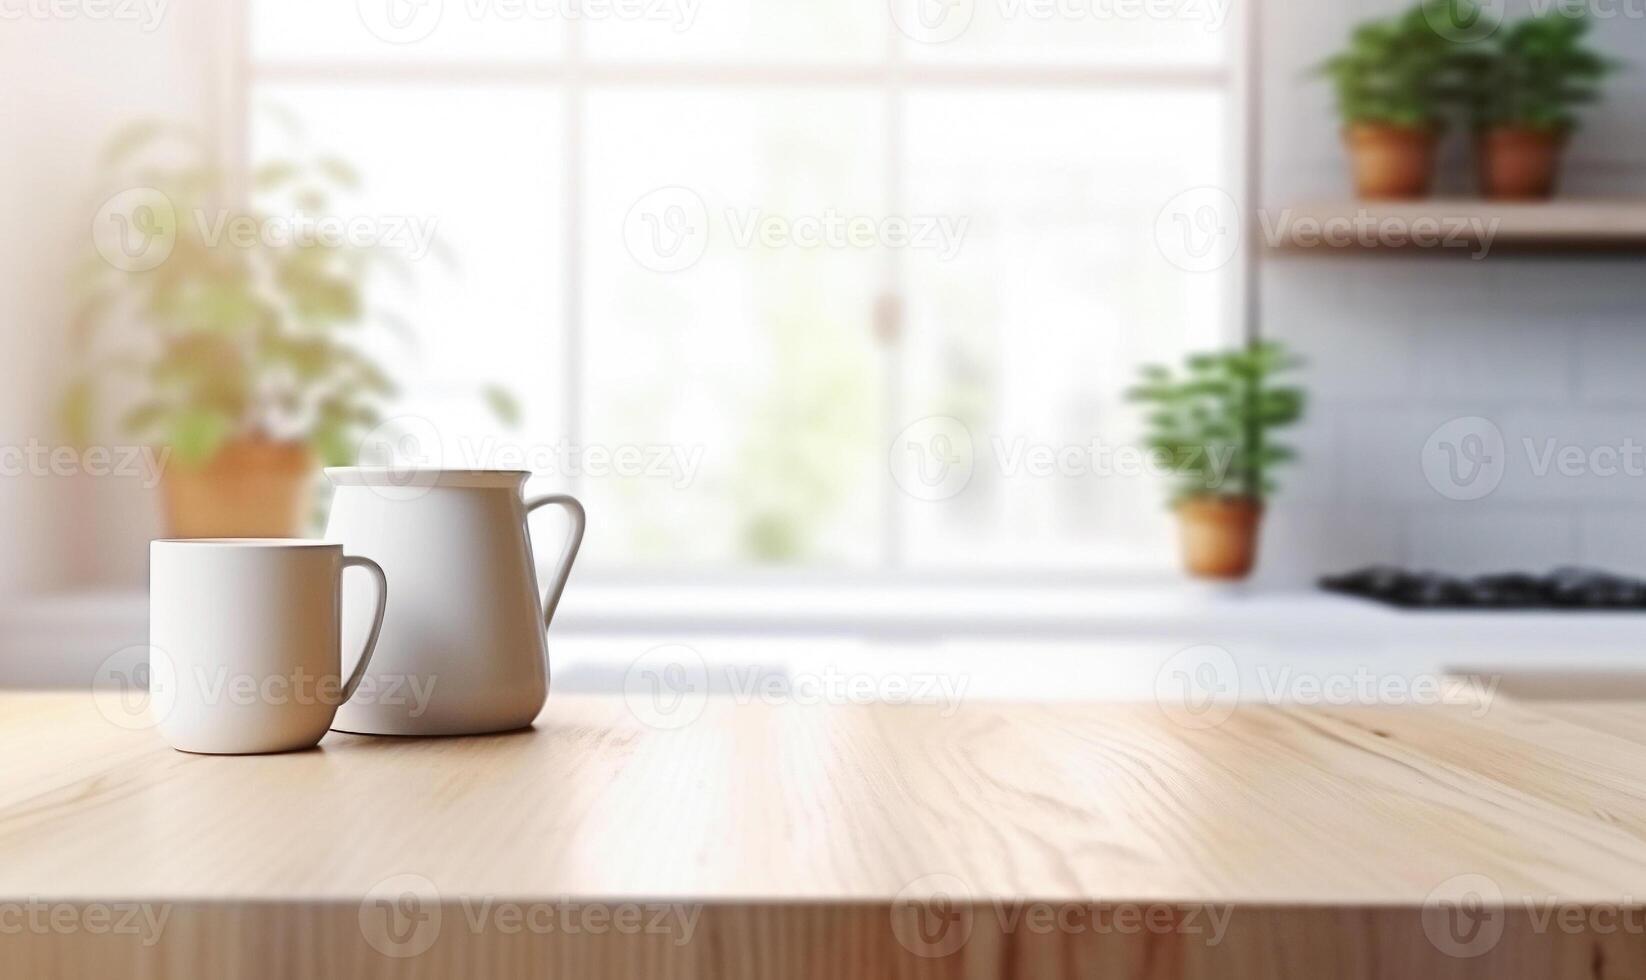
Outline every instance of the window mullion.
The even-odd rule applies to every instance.
[[[904,346],[906,309],[902,256],[900,249],[886,249],[886,283],[879,307],[889,307],[896,319],[895,328],[883,339],[884,361],[882,446],[890,447],[903,426],[899,419],[903,411],[904,391]],[[886,206],[890,214],[901,214],[904,200],[904,174],[906,166],[904,147],[904,97],[902,47],[896,31],[888,31],[887,64],[889,69],[885,92],[884,131],[885,188]],[[903,502],[889,465],[880,468],[884,512],[882,524],[882,566],[890,570],[900,569],[905,565],[903,514]]]
[[[562,379],[567,440],[573,446],[583,446],[585,437],[584,400],[586,370],[584,362],[584,266],[582,248],[585,202],[583,198],[585,86],[583,72],[582,17],[571,17],[567,26],[564,52],[566,67],[563,85],[563,208],[565,215],[564,279],[565,285],[562,314],[564,333]],[[571,490],[582,491],[581,471],[570,474]]]

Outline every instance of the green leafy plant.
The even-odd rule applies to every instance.
[[[63,395],[62,412],[71,438],[84,443],[98,420],[109,416],[129,436],[169,446],[181,462],[202,464],[233,439],[262,439],[306,443],[325,465],[352,464],[361,436],[382,421],[383,406],[397,389],[391,377],[360,343],[368,325],[409,335],[409,327],[390,311],[368,308],[367,285],[380,272],[411,281],[412,263],[404,248],[351,242],[351,236],[317,232],[315,219],[332,214],[338,197],[356,189],[360,180],[351,166],[334,156],[262,161],[244,175],[218,164],[210,145],[190,129],[148,121],[121,132],[108,144],[102,159],[104,195],[112,194],[92,229],[99,248],[81,264],[73,281],[78,300],[68,342],[78,369]],[[494,388],[486,396],[501,418],[515,411],[507,393]]]
[[[1318,66],[1318,72],[1328,78],[1335,88],[1338,111],[1345,124],[1372,123],[1401,127],[1439,129],[1443,124],[1450,105],[1462,96],[1460,57],[1466,47],[1441,33],[1436,25],[1448,23],[1470,23],[1473,17],[1484,16],[1473,0],[1426,0],[1398,16],[1361,23],[1352,30],[1347,46]]]
[[[1180,372],[1158,364],[1142,368],[1142,382],[1127,393],[1130,400],[1147,406],[1147,445],[1165,458],[1177,479],[1173,502],[1193,497],[1216,496],[1262,500],[1275,491],[1272,469],[1296,457],[1292,450],[1270,440],[1271,431],[1296,423],[1304,412],[1305,396],[1301,388],[1272,384],[1275,375],[1300,367],[1300,361],[1275,342],[1258,342],[1241,349],[1191,355]]]
[[[1601,80],[1621,66],[1585,46],[1591,24],[1581,10],[1558,9],[1543,16],[1529,17],[1516,22],[1491,40],[1491,44],[1468,53],[1463,59],[1468,81],[1468,96],[1474,124],[1481,129],[1503,126],[1564,133],[1575,126],[1575,108],[1599,100]]]

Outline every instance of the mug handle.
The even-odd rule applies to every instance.
[[[583,539],[586,526],[586,513],[582,504],[573,496],[560,494],[532,498],[525,503],[525,511],[528,515],[537,508],[550,504],[565,507],[572,522],[572,529],[553,580],[544,598],[544,630],[549,627],[563,593]]]
[[[374,621],[361,655],[351,675],[342,690],[339,704],[345,703],[353,696],[361,682],[374,652],[385,618],[387,594],[386,576],[381,566],[370,558],[345,555],[342,562],[342,568],[363,567],[375,577],[377,585],[377,600]]]

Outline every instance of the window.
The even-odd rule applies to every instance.
[[[289,152],[295,140],[335,151],[362,171],[359,213],[425,221],[439,246],[415,258],[415,286],[385,281],[380,302],[402,313],[416,342],[381,341],[408,381],[402,414],[424,428],[423,451],[449,465],[526,467],[584,497],[593,513],[585,560],[608,569],[756,566],[969,573],[1160,563],[1169,556],[1160,487],[1118,458],[1135,440],[1135,420],[1121,399],[1139,364],[1230,340],[1236,269],[1182,270],[1156,247],[1157,220],[1169,200],[1196,187],[1232,187],[1235,109],[1229,55],[1239,28],[1225,1],[1056,0],[851,0],[839,3],[756,0],[250,0],[248,104],[280,108],[248,119],[252,157]],[[492,420],[476,392],[494,382],[516,395],[523,416],[514,430]]]

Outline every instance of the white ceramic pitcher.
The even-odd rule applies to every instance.
[[[549,684],[545,631],[554,614],[586,529],[584,507],[572,496],[521,497],[528,472],[364,467],[335,467],[325,471],[335,490],[326,536],[353,553],[371,555],[384,569],[392,590],[375,655],[361,682],[361,695],[341,707],[332,726],[339,731],[387,735],[454,735],[506,731],[530,725],[545,704]],[[567,509],[572,530],[541,606],[526,515],[545,504]],[[344,636],[368,628],[374,608],[364,592],[347,597],[343,610]]]

